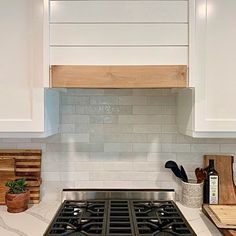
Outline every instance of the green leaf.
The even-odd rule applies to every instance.
[[[24,178],[20,178],[22,179],[19,179],[11,181],[6,182],[5,186],[9,187],[9,193],[16,194],[22,193],[26,191],[26,189],[25,188],[27,184],[25,179]]]

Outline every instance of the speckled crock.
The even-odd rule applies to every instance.
[[[202,206],[203,200],[203,182],[201,183],[196,183],[196,180],[189,180],[189,182],[187,183],[182,181],[182,204],[185,206],[192,208],[199,208]]]

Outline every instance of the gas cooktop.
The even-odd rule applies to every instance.
[[[96,236],[100,235],[107,236],[163,236],[177,235],[194,236],[196,235],[183,216],[174,202],[165,200],[151,200],[119,199],[94,199],[90,200],[65,200],[62,204],[44,235],[45,236],[67,236]]]
[[[93,236],[98,235],[121,236],[123,235],[128,236],[137,235],[135,236],[154,235],[181,235],[190,236],[195,235],[193,231],[185,220],[175,204],[171,201],[154,201],[132,200],[93,200],[89,201],[64,201],[50,226],[45,234],[53,236],[60,235],[84,235]]]

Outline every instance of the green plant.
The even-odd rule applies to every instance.
[[[26,180],[23,178],[19,179],[6,182],[5,186],[9,187],[9,189],[8,193],[13,194],[18,194],[26,192]]]

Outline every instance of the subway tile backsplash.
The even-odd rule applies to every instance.
[[[177,131],[176,118],[176,94],[171,90],[163,89],[69,89],[65,92],[61,92],[60,121],[60,133],[45,139],[0,139],[0,148],[41,148],[43,152],[42,162],[43,198],[59,199],[61,189],[69,187],[78,188],[175,188],[178,193],[181,185],[170,171],[164,168],[166,160],[174,160],[185,167],[190,177],[194,177],[194,170],[203,164],[202,157],[204,153],[213,154],[222,153],[236,155],[236,139],[196,139],[182,135]]]

